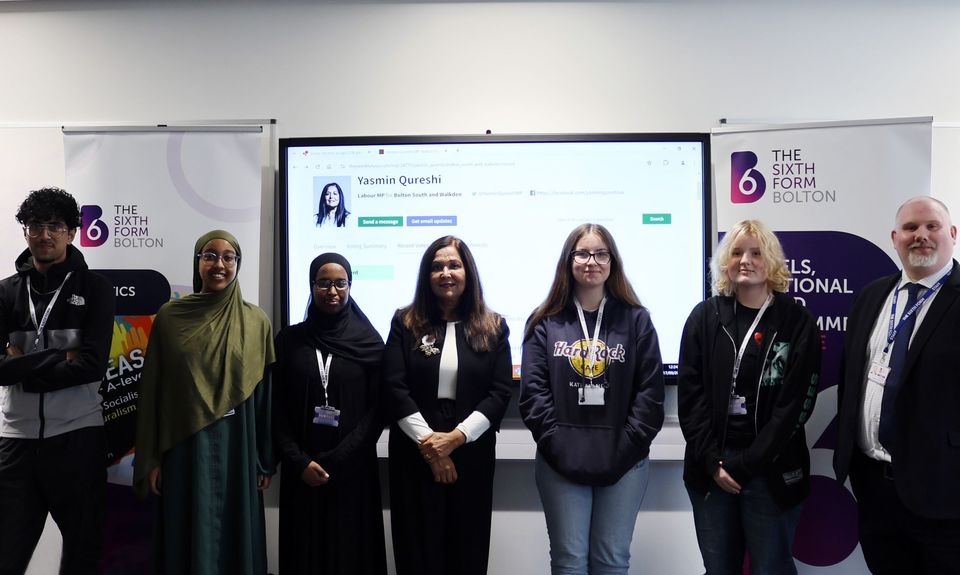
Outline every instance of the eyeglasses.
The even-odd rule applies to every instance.
[[[347,288],[350,284],[349,280],[343,279],[332,280],[326,279],[313,281],[313,285],[317,288],[321,290],[329,290],[330,287],[333,286],[338,290],[342,290]]]
[[[328,290],[332,286],[339,290],[346,289],[352,283],[345,279],[332,280],[328,279],[313,281],[313,285],[320,290]]]
[[[587,264],[592,256],[597,265],[605,265],[610,263],[611,259],[611,252],[603,250],[595,252],[590,252],[583,250],[573,250],[571,254],[574,261],[579,264]]]
[[[51,238],[56,238],[62,236],[68,229],[66,225],[59,223],[50,223],[46,224],[36,223],[31,223],[24,226],[23,227],[25,234],[32,238],[40,237],[45,230]]]
[[[222,255],[212,252],[204,252],[196,255],[202,262],[213,265],[220,261],[227,267],[232,267],[240,261],[240,257],[231,253],[226,253]]]

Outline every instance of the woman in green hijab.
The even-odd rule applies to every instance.
[[[275,361],[270,323],[261,309],[243,300],[236,277],[242,259],[238,241],[229,233],[218,229],[204,235],[196,242],[193,281],[194,293],[165,304],[157,314],[151,332],[141,381],[133,488],[143,496],[149,490],[158,496],[152,567],[155,574],[217,574],[262,575],[266,573],[265,529],[261,490],[268,488],[274,468],[270,431],[270,384],[267,367]]]

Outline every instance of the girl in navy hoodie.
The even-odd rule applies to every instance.
[[[563,247],[549,294],[528,320],[523,345],[520,411],[538,446],[535,473],[549,534],[552,574],[628,573],[632,531],[649,478],[649,445],[662,426],[664,387],[658,338],[647,311],[641,304],[623,271],[623,263],[609,230],[598,224],[583,224],[572,231]]]

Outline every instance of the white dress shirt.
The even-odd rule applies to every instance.
[[[879,443],[879,426],[884,386],[870,380],[868,376],[870,367],[874,361],[882,362],[884,366],[888,367],[894,344],[891,344],[885,359],[883,352],[888,334],[890,314],[894,291],[890,291],[881,308],[874,324],[865,359],[864,381],[857,441],[859,447],[868,457],[885,462],[892,462],[891,454]],[[907,293],[905,285],[911,281],[903,273],[896,287],[900,292],[897,299],[897,307],[895,315],[895,325],[906,310]],[[940,290],[930,295],[916,314],[916,320],[910,342],[915,336],[931,305]],[[933,286],[940,277],[951,270],[953,263],[951,259],[943,268],[915,282],[927,288]],[[920,295],[926,292],[921,290]]]

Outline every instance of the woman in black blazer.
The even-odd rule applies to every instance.
[[[495,460],[495,435],[511,394],[512,368],[507,326],[502,317],[486,308],[474,259],[468,247],[459,239],[448,235],[430,244],[421,261],[414,301],[394,315],[383,364],[384,407],[392,421],[389,444],[390,500],[393,543],[397,575],[485,574],[487,569],[492,505],[492,488]]]

